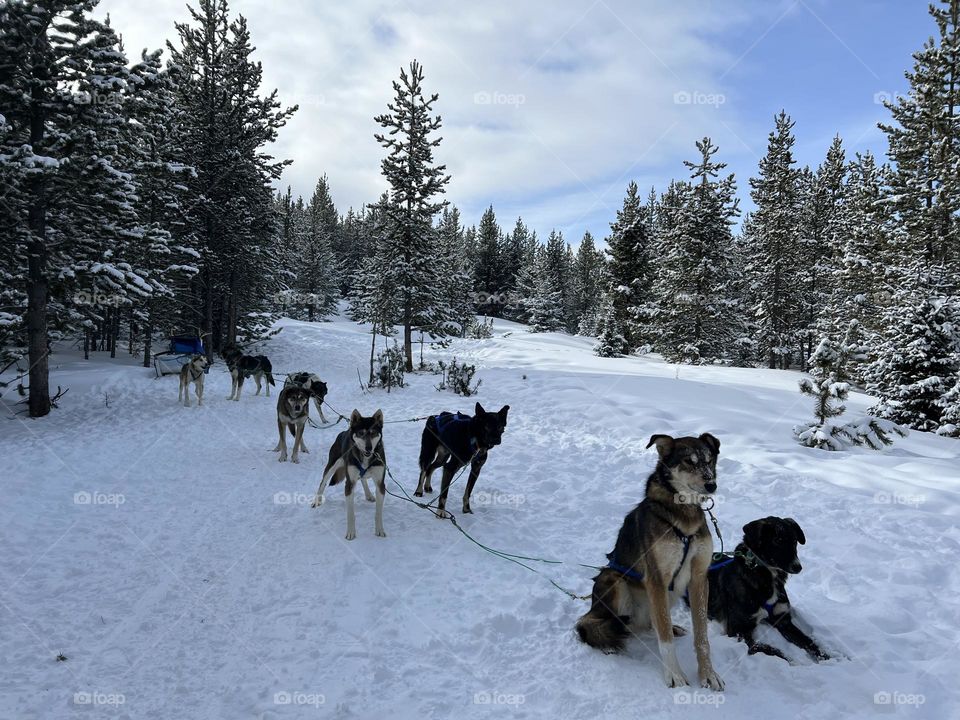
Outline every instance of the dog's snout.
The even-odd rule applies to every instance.
[[[704,484],[704,488],[708,493],[712,493],[716,491],[717,487],[717,482],[709,481]]]
[[[796,574],[802,571],[802,565],[798,560],[794,560],[791,564],[787,571],[787,572],[791,574]]]

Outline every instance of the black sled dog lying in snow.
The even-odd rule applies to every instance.
[[[728,636],[740,638],[747,644],[750,654],[761,653],[787,659],[779,649],[755,640],[754,633],[761,622],[777,629],[785,639],[805,651],[816,661],[830,659],[815,641],[794,624],[785,585],[788,575],[799,573],[802,569],[797,553],[797,545],[806,543],[804,532],[794,519],[771,516],[752,521],[743,527],[743,541],[737,546],[734,556],[714,563],[709,570],[709,618],[722,624]]]
[[[656,468],[647,480],[645,499],[625,517],[613,551],[608,555],[609,563],[594,579],[591,608],[575,625],[582,642],[609,652],[619,651],[630,634],[653,627],[656,632],[664,680],[669,688],[690,684],[678,663],[673,641],[674,635],[682,632],[671,623],[671,606],[689,591],[699,681],[701,686],[722,691],[724,683],[713,668],[707,634],[708,569],[713,553],[712,539],[701,505],[689,500],[713,493],[716,489],[716,464],[720,442],[708,433],[697,437],[652,436],[648,445],[656,445],[658,456]]]
[[[462,509],[463,513],[471,513],[470,497],[482,468],[487,459],[488,450],[500,444],[507,422],[508,404],[495,413],[486,412],[478,401],[473,417],[459,413],[444,412],[428,418],[423,432],[419,460],[420,476],[415,496],[422,497],[424,492],[432,493],[431,476],[437,468],[443,467],[437,517],[442,518],[450,517],[445,508],[449,486],[456,473],[469,462],[471,469],[464,493]]]

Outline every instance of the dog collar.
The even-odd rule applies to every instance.
[[[753,569],[760,565],[766,566],[766,564],[761,560],[748,548],[745,552],[738,550],[734,551],[734,556],[737,557],[742,558],[749,568]]]

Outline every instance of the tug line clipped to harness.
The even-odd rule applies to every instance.
[[[537,562],[554,565],[572,564],[584,568],[600,571],[602,567],[573,561],[555,560],[510,553],[490,547],[475,538],[460,525],[452,512],[445,510],[446,517],[440,515],[439,510],[431,506],[439,500],[439,495],[428,503],[414,499],[394,476],[388,464],[380,458],[390,479],[402,491],[402,495],[385,488],[386,494],[427,510],[440,519],[447,519],[465,537],[481,549],[495,556],[513,563],[543,577],[557,589],[574,600],[590,600],[593,594],[579,595],[557,583],[554,579],[527,564],[527,562]],[[723,540],[717,520],[711,511],[714,505],[713,499],[709,497],[711,504],[703,509],[709,515],[721,545],[721,551],[713,556],[714,562],[726,559],[723,549]],[[336,422],[324,427],[330,427],[348,418],[334,408],[325,399],[323,403],[339,418]],[[470,462],[466,463],[451,480],[448,489],[454,485],[471,465],[473,457]],[[413,422],[424,420],[433,416],[424,416],[414,418],[391,421],[392,423]]]

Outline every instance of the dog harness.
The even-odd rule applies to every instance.
[[[458,412],[456,414],[440,415],[432,416],[433,423],[436,429],[436,433],[444,446],[451,448],[450,437],[450,430],[459,424],[468,423],[472,420],[472,417]],[[477,444],[475,437],[470,437],[470,450],[475,452]]]
[[[370,464],[368,467],[364,468],[360,462],[356,458],[352,458],[352,463],[359,471],[361,479],[363,478],[368,471],[374,466]]]
[[[685,535],[673,525],[674,532],[683,544],[683,551],[680,563],[673,575],[668,586],[668,591],[673,591],[675,581],[681,571],[689,552],[690,545],[694,535]],[[642,581],[644,578],[643,573],[631,567],[621,565],[616,562],[615,554],[608,563],[607,567],[616,571],[628,577]]]
[[[737,557],[743,557],[750,567],[755,567],[759,559],[748,549],[746,553],[741,553],[738,551],[733,554],[715,554],[714,559],[708,568],[707,573],[712,572],[733,563]],[[763,602],[762,606],[767,613],[768,617],[773,617],[776,603]],[[687,593],[684,598],[688,598]]]

